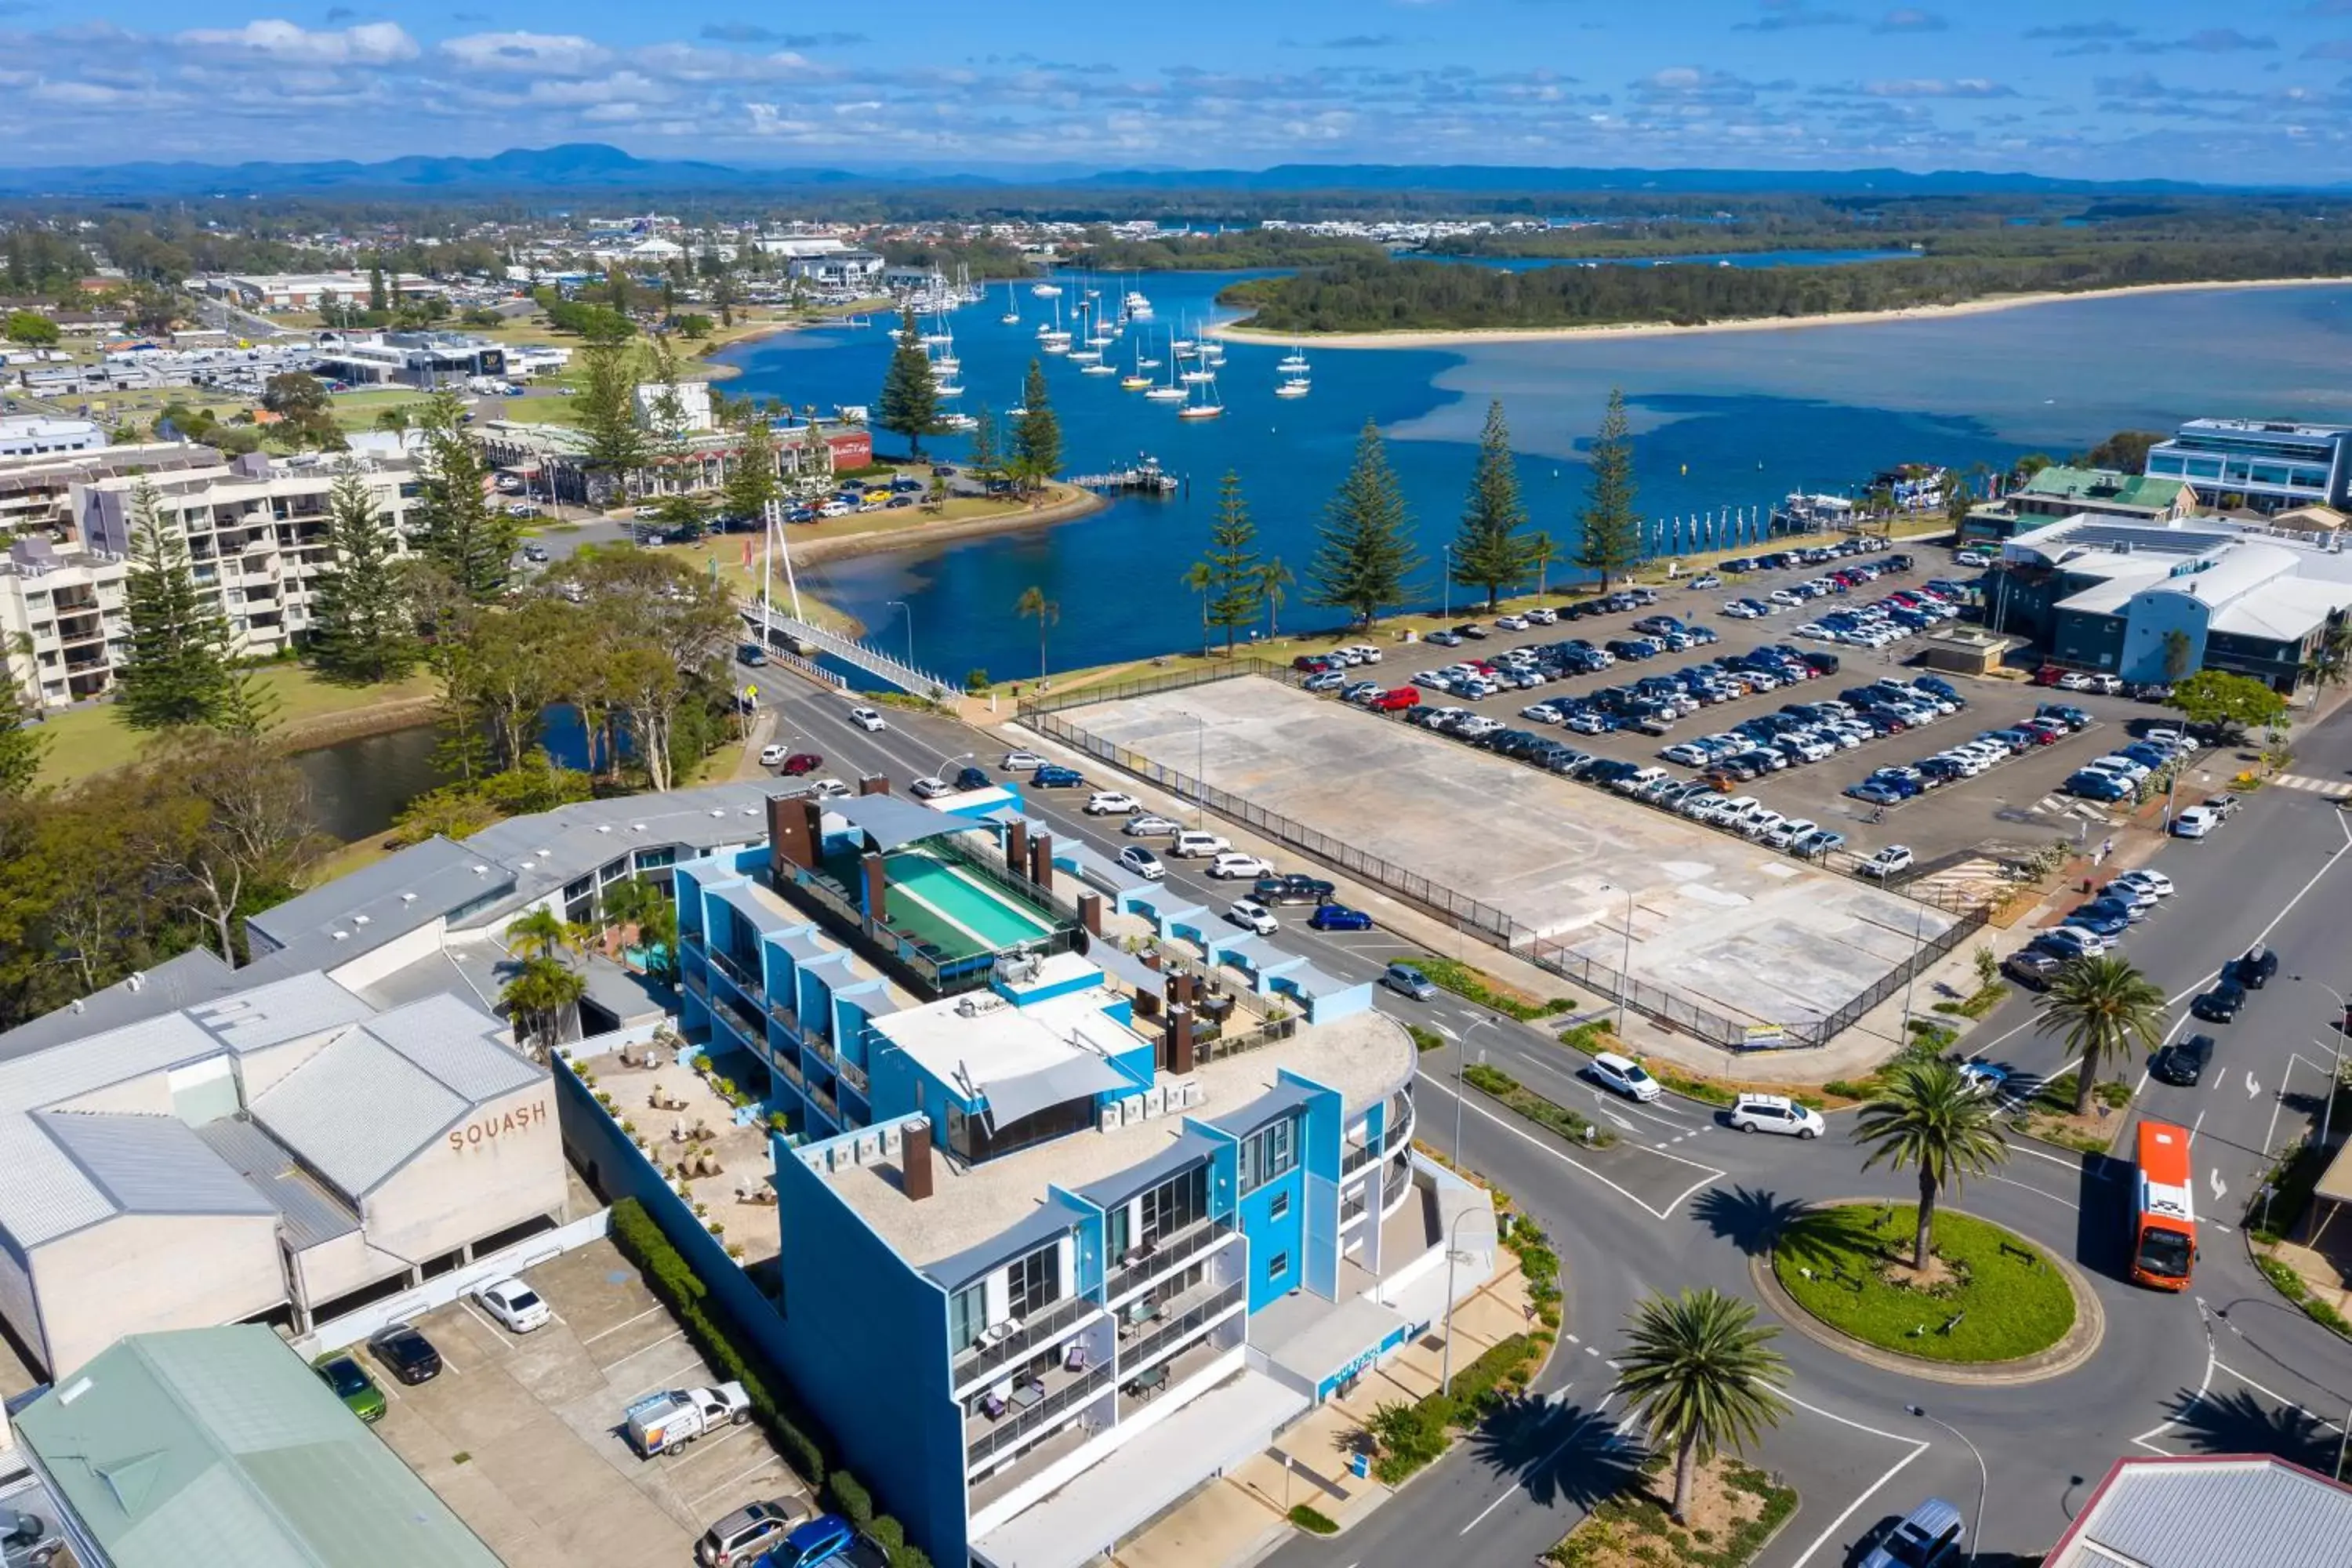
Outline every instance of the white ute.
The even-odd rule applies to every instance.
[[[629,1406],[625,1413],[625,1431],[630,1444],[646,1458],[677,1448],[713,1429],[749,1421],[751,1415],[747,1394],[740,1382],[730,1382],[710,1387],[665,1391],[646,1396]]]

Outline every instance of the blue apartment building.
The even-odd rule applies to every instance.
[[[683,1031],[785,1120],[772,1148],[780,1250],[763,1342],[856,1469],[935,1562],[1005,1568],[1075,1568],[1221,1470],[1266,1446],[1282,1427],[1432,1325],[1493,1272],[1496,1228],[1486,1194],[1412,1152],[1414,1046],[1362,991],[1305,985],[1276,954],[1223,946],[1192,916],[1150,911],[1143,889],[1103,883],[1074,901],[1056,896],[1051,847],[990,791],[962,814],[873,794],[845,801],[771,800],[768,844],[677,865]],[[1158,934],[1139,938],[1129,894]],[[1125,942],[1098,934],[1124,913]]]
[[[2293,422],[2202,417],[2184,422],[2171,438],[2150,447],[2144,469],[2148,477],[2187,481],[2207,505],[2218,505],[2223,496],[2242,496],[2250,508],[2266,514],[2312,504],[2341,510],[2352,505],[2352,462],[2347,460],[2352,427]]]

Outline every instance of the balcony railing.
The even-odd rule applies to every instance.
[[[1115,1373],[1108,1364],[1092,1371],[1026,1409],[1010,1416],[972,1440],[968,1450],[968,1465],[972,1467],[1019,1444],[1028,1436],[1056,1423],[1072,1410],[1093,1402],[1112,1383]]]
[[[805,1092],[812,1104],[838,1127],[844,1123],[835,1097],[820,1084],[811,1081],[806,1086]]]
[[[772,998],[768,1001],[767,1009],[770,1016],[783,1026],[796,1040],[803,1037],[803,1029],[797,1013],[792,1008]]]
[[[722,950],[713,947],[707,952],[710,962],[748,996],[756,1003],[764,1004],[765,993],[756,972]]]
[[[1237,1280],[1220,1288],[1159,1329],[1118,1346],[1118,1361],[1124,1375],[1132,1375],[1131,1369],[1140,1369],[1156,1355],[1198,1332],[1205,1324],[1244,1301],[1246,1289],[1245,1281]]]
[[[1106,1300],[1115,1304],[1148,1282],[1192,1260],[1234,1233],[1230,1226],[1215,1221],[1202,1221],[1174,1235],[1160,1238],[1148,1255],[1109,1275],[1105,1292]]]
[[[1090,1297],[1074,1296],[1054,1302],[1044,1310],[1024,1321],[1016,1331],[1003,1339],[965,1351],[951,1363],[951,1382],[960,1390],[981,1381],[1006,1366],[1025,1359],[1034,1350],[1102,1309]]]
[[[806,1093],[807,1083],[796,1053],[788,1049],[775,1054],[772,1059],[772,1065],[779,1075],[797,1090]]]
[[[715,1014],[722,1015],[748,1044],[757,1047],[764,1046],[766,1037],[763,1017],[720,992],[714,990],[708,999]]]
[[[1234,1035],[1199,1042],[1196,1047],[1196,1060],[1204,1063],[1291,1038],[1296,1033],[1298,1021],[1296,1014],[1276,1020],[1271,1020]]]
[[[866,1071],[853,1062],[844,1058],[835,1062],[835,1068],[843,1082],[862,1095],[868,1094],[869,1081]]]
[[[811,1053],[830,1066],[838,1067],[837,1054],[833,1045],[821,1035],[812,1032],[803,1037],[804,1042]]]
[[[708,1004],[711,994],[706,976],[701,970],[682,966],[682,978],[687,990],[698,998]]]
[[[1343,1157],[1342,1173],[1343,1180],[1378,1159],[1381,1152],[1381,1148],[1369,1144],[1349,1147]]]

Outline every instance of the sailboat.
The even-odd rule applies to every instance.
[[[1296,398],[1307,395],[1311,390],[1310,367],[1304,354],[1295,344],[1292,352],[1277,363],[1285,374],[1276,389],[1276,397]]]
[[[1295,374],[1306,373],[1309,367],[1301,347],[1295,342],[1291,353],[1279,361],[1277,368],[1287,374]]]
[[[1144,373],[1139,342],[1133,352],[1131,371],[1120,380],[1120,385],[1123,390],[1133,391],[1147,390],[1151,384],[1150,380]]]
[[[1071,333],[1062,329],[1059,300],[1056,296],[1055,307],[1055,321],[1050,328],[1041,322],[1038,333],[1041,352],[1050,355],[1066,354],[1070,352]]]
[[[1189,374],[1185,379],[1192,383],[1185,405],[1179,411],[1180,419],[1202,420],[1218,417],[1224,412],[1216,387],[1213,374],[1209,374],[1202,380],[1194,381]]]
[[[1157,403],[1181,403],[1186,400],[1187,391],[1177,383],[1173,354],[1171,350],[1169,379],[1165,384],[1154,386],[1145,393],[1146,400]]]
[[[1041,280],[1033,285],[1031,291],[1034,297],[1044,299],[1055,299],[1061,295],[1062,289],[1058,285],[1049,280]]]
[[[1007,309],[1000,319],[1003,325],[1018,325],[1021,320],[1013,284],[1008,280],[1007,290]]]

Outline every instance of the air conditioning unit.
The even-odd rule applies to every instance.
[[[856,1163],[862,1166],[875,1163],[882,1155],[882,1138],[878,1131],[868,1130],[858,1134],[855,1146]]]
[[[1100,1113],[1098,1121],[1098,1130],[1106,1133],[1118,1130],[1122,1124],[1121,1114],[1116,1107],[1105,1107]]]
[[[1165,1087],[1156,1083],[1145,1092],[1143,1099],[1146,1116],[1159,1116],[1168,1109],[1168,1094]]]

